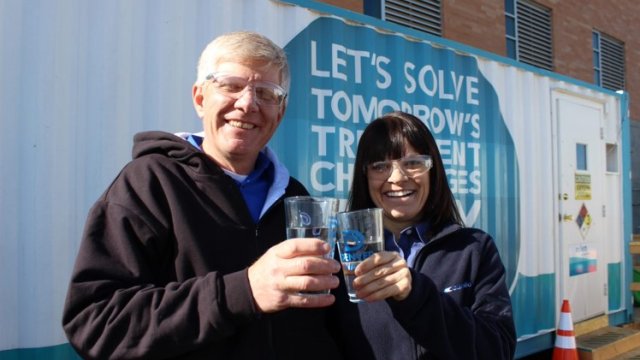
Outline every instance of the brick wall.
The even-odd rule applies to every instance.
[[[553,29],[553,46],[555,71],[593,84],[593,62],[592,33],[594,29],[611,36],[625,43],[625,83],[630,99],[630,114],[633,119],[640,120],[640,41],[640,29],[640,1],[634,0],[593,0],[589,1],[575,0],[554,1],[542,0],[538,2],[552,9]]]
[[[488,0],[451,0],[442,2],[443,32],[443,37],[497,54],[503,55],[506,53],[505,22],[504,9],[503,5],[504,1]]]
[[[321,2],[339,7],[356,12],[361,13],[363,13],[363,0],[321,0],[318,2]]]

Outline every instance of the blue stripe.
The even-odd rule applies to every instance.
[[[37,348],[29,348],[0,351],[0,360],[82,360],[68,343],[61,345]]]
[[[518,274],[516,287],[511,295],[517,335],[519,338],[524,336],[535,335],[546,330],[555,329],[555,303],[556,295],[555,291],[556,285],[554,273],[531,277]]]
[[[614,311],[623,308],[622,297],[621,299],[622,289],[621,285],[622,283],[622,278],[621,263],[613,263],[607,265],[608,283],[608,311]]]

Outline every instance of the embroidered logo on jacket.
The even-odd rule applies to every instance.
[[[443,293],[448,293],[460,290],[467,288],[469,288],[472,286],[471,282],[464,282],[464,283],[453,285],[448,287],[444,289]]]

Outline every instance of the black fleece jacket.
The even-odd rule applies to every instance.
[[[515,351],[516,335],[513,321],[511,301],[505,281],[505,270],[493,240],[489,235],[478,229],[449,225],[434,236],[423,235],[427,243],[419,252],[412,268],[412,289],[410,295],[403,301],[386,300],[373,303],[352,304],[347,301],[343,283],[339,289],[337,314],[331,318],[337,322],[345,358],[353,360],[411,360],[415,359],[470,360],[482,359],[491,360],[512,359]]]
[[[212,160],[179,137],[164,132],[148,132],[135,135],[132,161],[126,166],[92,208],[88,217],[64,307],[63,326],[71,344],[82,357],[89,359],[326,359],[341,358],[326,326],[325,309],[291,309],[272,314],[260,314],[254,306],[246,269],[270,247],[285,239],[284,196],[307,195],[307,190],[272,157],[276,172],[274,203],[255,225],[236,184]]]

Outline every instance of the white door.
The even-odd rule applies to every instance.
[[[605,234],[604,201],[606,195],[604,187],[605,166],[604,159],[606,145],[602,138],[602,130],[604,115],[604,105],[597,102],[562,93],[553,93],[555,115],[558,126],[559,206],[559,231],[560,239],[557,263],[561,272],[560,297],[569,299],[572,310],[572,319],[577,322],[605,313],[607,304],[606,283],[607,260],[605,248],[607,241]]]

